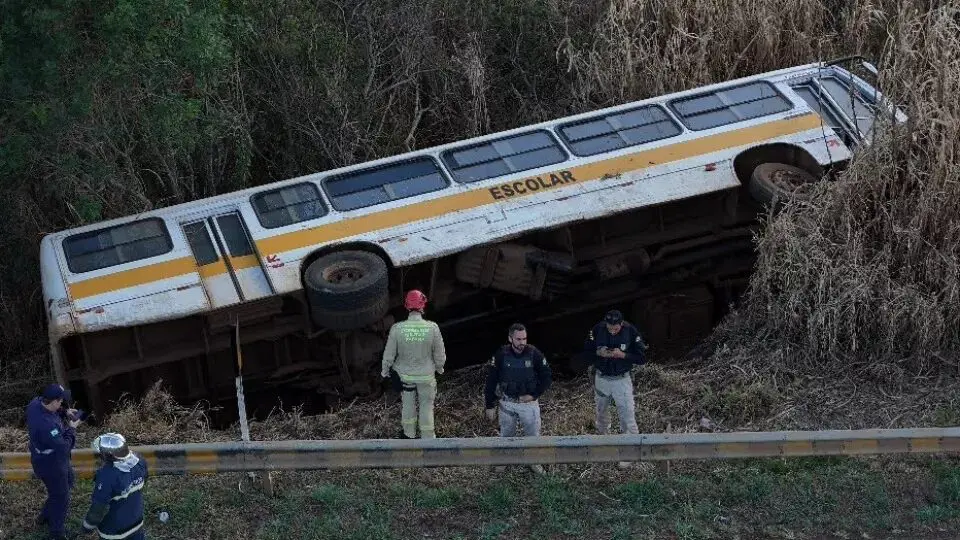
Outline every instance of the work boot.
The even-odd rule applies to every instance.
[[[401,430],[398,438],[401,439],[411,440],[415,438],[413,437],[408,437],[405,433],[405,432]]]
[[[531,465],[530,466],[531,471],[538,475],[542,475],[545,474],[545,471],[541,464],[535,464]]]

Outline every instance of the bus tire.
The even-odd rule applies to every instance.
[[[809,200],[809,190],[803,188],[818,181],[814,175],[807,171],[798,167],[782,163],[762,163],[755,168],[748,183],[748,189],[752,197],[759,203],[770,206],[774,209],[780,208],[783,203],[792,200]]]
[[[307,268],[304,275],[304,283],[314,323],[333,330],[350,330],[368,326],[380,320],[389,309],[388,272],[386,262],[375,254],[365,251],[349,250],[326,254],[313,261]]]

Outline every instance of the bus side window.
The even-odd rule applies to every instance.
[[[327,213],[327,209],[321,198],[319,190],[314,183],[306,182],[255,194],[251,198],[251,204],[262,226],[268,229],[280,227],[323,217]]]
[[[742,85],[677,99],[670,103],[671,108],[675,111],[685,125],[692,130],[704,130],[763,116],[785,112],[793,108],[791,102],[781,95],[773,85],[765,81],[758,81]]]
[[[442,156],[443,161],[457,182],[470,183],[563,162],[567,159],[567,155],[556,140],[546,131],[536,131],[445,151]]]
[[[337,210],[346,211],[370,206],[440,190],[448,187],[449,183],[436,162],[431,157],[420,157],[379,167],[356,171],[328,178],[324,181],[324,185],[333,205]]]
[[[64,239],[62,245],[69,269],[73,273],[83,273],[161,255],[172,251],[173,245],[163,220],[158,217],[143,220],[74,235]]]
[[[622,148],[639,145],[658,140],[679,135],[683,129],[658,105],[649,105],[642,107],[578,121],[560,126],[559,132],[573,153],[579,156],[589,156]]]

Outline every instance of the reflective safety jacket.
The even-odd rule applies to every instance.
[[[443,373],[446,357],[443,339],[438,325],[434,322],[423,319],[422,313],[411,311],[407,320],[395,323],[390,329],[382,360],[382,375],[386,377],[392,367],[406,382],[422,382],[434,379],[434,373]]]
[[[101,539],[110,540],[122,540],[133,535],[143,527],[144,513],[143,490],[148,474],[146,461],[132,452],[127,457],[101,467],[95,475],[90,509],[83,522],[84,529],[91,531],[96,528]]]

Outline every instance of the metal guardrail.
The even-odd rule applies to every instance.
[[[590,436],[452,438],[425,440],[338,440],[206,443],[133,447],[134,451],[146,458],[152,475],[172,475],[213,474],[232,472],[358,468],[395,468],[579,463],[624,461],[649,461],[843,455],[910,454],[943,454],[960,452],[960,428],[921,428],[911,429],[657,434]],[[22,481],[33,477],[28,453],[1,453],[0,458],[0,480]],[[74,450],[73,463],[78,477],[92,477],[97,465],[91,450]]]

